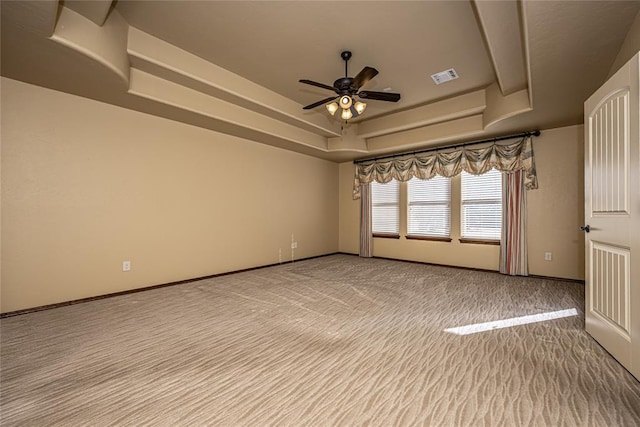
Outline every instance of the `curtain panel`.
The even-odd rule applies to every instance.
[[[527,242],[527,228],[526,215],[527,211],[526,194],[524,188],[523,171],[516,171],[502,174],[503,207],[502,224],[501,247],[499,269],[501,274],[528,276]]]
[[[359,257],[372,257],[373,253],[372,212],[371,184],[363,184],[361,190],[360,217],[360,240]]]
[[[361,195],[361,185],[370,183],[375,180],[380,183],[386,183],[394,179],[405,182],[414,177],[421,179],[429,179],[437,175],[452,177],[460,174],[463,170],[472,174],[482,174],[494,168],[504,172],[510,172],[521,170],[525,172],[524,182],[526,189],[534,189],[538,187],[531,136],[527,136],[516,142],[505,144],[493,143],[487,146],[476,148],[463,147],[447,149],[443,152],[437,151],[416,154],[384,160],[374,160],[356,164],[353,191],[353,199],[359,199]]]

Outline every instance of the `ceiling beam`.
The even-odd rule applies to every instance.
[[[473,0],[472,4],[490,57],[494,68],[499,86],[503,95],[507,95],[526,88],[528,81],[525,65],[525,56],[523,48],[523,33],[521,27],[521,18],[518,2],[512,1],[499,1]]]

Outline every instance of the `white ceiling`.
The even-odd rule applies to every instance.
[[[336,161],[436,145],[468,138],[581,123],[583,101],[605,80],[640,6],[637,1],[198,1],[56,1],[2,2],[2,76],[99,100]],[[348,74],[353,76],[366,65],[376,68],[380,73],[362,89],[399,92],[403,98],[397,103],[370,101],[363,117],[344,126],[321,107],[305,112],[301,107],[332,95],[329,91],[298,83],[303,78],[331,85],[335,79],[344,76],[344,64],[339,55],[342,50],[353,51]],[[454,67],[461,78],[436,87],[429,75]]]

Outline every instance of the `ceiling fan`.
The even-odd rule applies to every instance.
[[[378,74],[378,71],[374,68],[366,66],[354,77],[348,77],[348,62],[352,55],[351,51],[343,51],[340,56],[345,62],[345,77],[336,79],[332,86],[305,79],[299,80],[299,82],[310,85],[333,91],[337,94],[306,106],[302,109],[308,110],[324,104],[331,115],[334,115],[339,108],[343,110],[341,116],[342,120],[347,120],[356,117],[362,113],[366,107],[366,103],[359,101],[354,101],[354,97],[358,97],[362,99],[376,100],[392,102],[398,102],[402,96],[398,93],[367,91],[360,91],[361,87]],[[338,102],[332,102],[339,98]]]

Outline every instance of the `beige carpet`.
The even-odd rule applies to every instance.
[[[640,426],[640,384],[583,331],[583,284],[502,276],[497,274],[343,255],[336,255],[14,317],[1,319],[1,425],[48,426],[164,425],[169,426],[305,426],[364,425],[505,426],[533,425],[556,426]],[[578,315],[466,335],[445,332],[447,328],[576,308]]]

